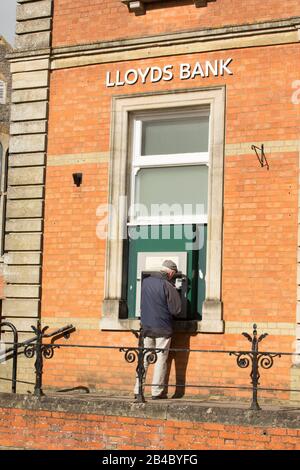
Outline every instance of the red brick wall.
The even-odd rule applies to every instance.
[[[0,408],[0,446],[30,449],[57,450],[99,450],[104,449],[129,450],[163,450],[167,449],[176,450],[247,450],[300,450],[300,429],[291,429],[276,427],[227,425],[220,423],[208,423],[151,419],[129,417],[103,416],[94,414],[78,414],[43,410],[39,411],[9,408]]]
[[[192,0],[189,5],[178,2],[169,2],[169,6],[163,8],[155,6],[149,7],[146,15],[138,16],[128,13],[127,7],[118,0],[54,0],[54,14],[53,45],[58,46],[74,44],[79,44],[133,37],[176,32],[177,31],[219,27],[226,25],[246,24],[277,19],[281,19],[299,16],[300,10],[299,0],[285,0],[284,2],[276,0],[246,0],[241,8],[241,0],[216,0],[204,8],[196,8]]]
[[[297,139],[299,134],[299,107],[292,104],[292,80],[300,70],[294,57],[298,54],[298,45],[231,50],[233,76],[179,82],[176,78],[170,82],[107,89],[104,84],[106,71],[123,70],[141,65],[140,61],[52,71],[51,82],[48,158],[50,164],[53,155],[109,151],[110,116],[111,98],[117,94],[145,92],[219,85],[226,85],[226,144],[260,142]],[[296,310],[297,191],[298,179],[298,154],[266,151],[270,169],[261,168],[249,144],[249,155],[225,156],[224,231],[222,293],[225,321],[295,323]],[[68,318],[76,325],[76,319],[98,322],[101,316],[104,280],[105,242],[96,237],[97,207],[108,200],[108,164],[79,164],[72,166],[47,167],[42,306],[42,318],[52,319]],[[95,388],[132,389],[133,365],[127,365],[119,351],[101,351],[61,349],[47,365],[45,379],[49,386],[75,386],[80,384]],[[186,369],[186,359],[183,355],[172,367],[170,382],[174,384],[175,364],[182,377],[186,376],[187,383],[201,384],[249,385],[249,371],[238,370],[233,358],[195,354],[190,355]],[[218,349],[247,348],[251,345],[240,335],[227,334],[223,335],[178,335],[173,342],[173,347],[180,345],[204,349]],[[79,328],[69,341],[78,344],[122,345],[136,343],[131,333],[102,332],[97,328],[84,331]],[[275,367],[264,374],[262,385],[289,387],[290,358],[277,359]],[[171,64],[218,59],[229,55],[222,52],[142,61],[142,66]],[[271,336],[264,341],[263,350],[293,351],[294,336]],[[72,175],[74,171],[83,172],[83,184],[80,189],[73,186]],[[216,9],[218,2],[209,6]]]

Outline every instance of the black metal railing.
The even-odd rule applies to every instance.
[[[274,362],[273,358],[288,354],[295,355],[291,353],[263,352],[259,352],[258,344],[269,334],[265,333],[259,336],[257,335],[257,325],[253,324],[253,337],[246,333],[241,334],[248,339],[252,346],[250,351],[236,351],[214,350],[169,349],[170,351],[177,352],[189,352],[224,353],[236,356],[238,368],[248,368],[251,364],[251,374],[250,372],[252,395],[252,400],[250,409],[257,410],[261,409],[258,403],[258,391],[260,375],[260,367],[264,369],[269,369],[273,366]],[[165,349],[150,349],[144,348],[143,336],[140,329],[139,334],[135,333],[138,336],[139,344],[138,348],[120,348],[120,351],[125,353],[125,360],[130,363],[137,361],[136,373],[139,381],[139,391],[136,397],[137,402],[145,402],[143,388],[146,366],[146,362],[153,365],[157,360],[157,354]],[[229,387],[232,388],[249,389],[246,387]],[[212,387],[205,385],[206,389]],[[216,388],[229,388],[220,386]]]
[[[45,332],[50,328],[47,326],[42,329],[40,321],[37,323],[37,327],[33,326],[31,327],[36,336],[19,343],[18,338],[18,332],[16,328],[12,323],[4,321],[0,323],[0,333],[4,332],[3,328],[8,328],[13,334],[13,342],[5,343],[7,345],[13,345],[0,352],[0,362],[4,362],[8,360],[12,359],[13,363],[12,370],[12,377],[10,380],[12,384],[12,393],[16,393],[16,388],[17,382],[29,384],[33,384],[31,382],[21,381],[17,381],[17,363],[19,355],[23,354],[28,358],[36,357],[35,364],[35,370],[36,380],[34,386],[34,395],[39,396],[43,395],[42,385],[43,363],[43,358],[50,359],[53,357],[55,348],[59,348],[60,346],[53,343],[63,337],[67,340],[69,338],[71,333],[75,331],[74,325],[68,325],[62,328],[56,330],[50,333]],[[42,340],[46,338],[52,338],[51,343],[49,344],[44,344]],[[0,377],[0,380],[9,380],[9,379]]]
[[[0,353],[0,358],[1,362],[4,360],[12,359],[13,363],[12,370],[12,393],[16,393],[17,375],[17,371],[18,349],[18,332],[16,328],[12,323],[4,321],[0,323],[0,331],[1,333],[1,328],[5,327],[7,328],[12,332],[13,336],[13,347]]]
[[[3,326],[8,327],[13,333],[14,341],[5,345],[13,345],[6,350],[4,355],[0,353],[0,359],[13,359],[12,378],[12,393],[16,393],[16,382],[31,383],[17,380],[17,358],[19,354],[24,354],[28,358],[36,358],[34,363],[35,373],[34,395],[38,397],[44,396],[42,380],[43,375],[44,359],[52,359],[55,348],[71,348],[101,350],[116,350],[124,354],[125,362],[130,363],[136,363],[136,375],[138,382],[138,392],[135,398],[137,403],[145,403],[144,387],[157,384],[145,384],[145,372],[149,364],[155,364],[159,353],[166,349],[144,347],[144,338],[141,330],[132,330],[138,341],[137,346],[109,346],[74,344],[60,344],[54,342],[61,338],[68,338],[75,329],[71,324],[47,334],[48,327],[42,328],[39,322],[36,328],[32,326],[35,336],[18,344],[18,333],[14,325],[4,321],[0,326],[0,331]],[[250,386],[200,384],[196,385],[182,384],[163,384],[169,386],[213,389],[228,389],[247,390],[252,391],[251,410],[261,410],[257,397],[259,391],[280,392],[300,392],[298,389],[260,387],[261,370],[267,370],[273,367],[275,358],[300,356],[300,353],[259,351],[259,345],[268,334],[257,335],[257,324],[254,324],[252,336],[247,333],[241,333],[251,344],[251,350],[221,350],[178,348],[169,348],[170,353],[203,353],[223,354],[236,357],[236,363],[239,368],[250,369]],[[45,343],[44,339],[51,339],[51,343]],[[1,377],[0,380],[9,380]]]

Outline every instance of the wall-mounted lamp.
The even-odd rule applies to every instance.
[[[79,188],[82,183],[82,173],[73,173],[73,178],[74,184]]]

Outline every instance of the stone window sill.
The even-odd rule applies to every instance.
[[[186,321],[178,320],[174,322],[174,331],[180,333],[211,333],[220,334],[224,333],[224,320],[204,321],[200,321],[192,320]],[[136,330],[136,331],[140,329],[140,321],[137,319],[117,319],[119,320],[104,318],[100,322],[100,329],[110,331],[127,331]]]

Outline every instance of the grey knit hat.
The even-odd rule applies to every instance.
[[[166,260],[162,263],[162,267],[163,267],[167,268],[176,272],[178,272],[178,269],[176,263],[171,260]]]

